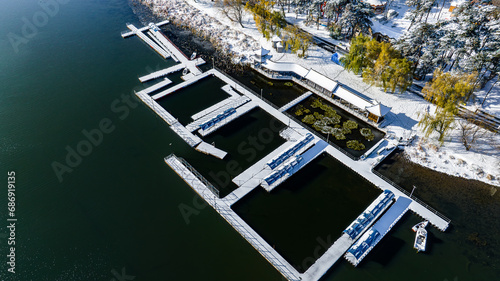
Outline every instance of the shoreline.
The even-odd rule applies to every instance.
[[[197,51],[207,62],[206,67],[210,67],[210,60],[216,56],[215,65],[234,77],[248,69],[247,59],[243,59],[245,53],[231,47],[227,40],[219,41],[219,38],[223,38],[218,28],[222,27],[233,31],[232,34],[243,34],[242,32],[215,19],[209,14],[201,11],[187,2],[179,0],[167,0],[174,5],[167,6],[159,3],[155,4],[150,0],[130,0],[130,3],[135,3],[147,11],[156,18],[172,20],[173,24],[166,27],[171,30],[174,25],[176,30],[170,32],[167,36],[174,36],[173,40],[180,48],[189,52]],[[491,186],[500,187],[500,176],[499,171],[495,170],[493,165],[479,165],[476,160],[485,156],[479,152],[456,155],[454,150],[461,150],[460,145],[455,142],[448,144],[449,147],[438,147],[431,141],[422,144],[422,136],[417,134],[417,140],[405,149],[405,155],[411,162],[438,172],[451,176],[456,176],[471,180],[478,180]],[[405,136],[409,133],[416,134],[414,128],[401,128],[399,124],[393,126],[390,122],[386,128],[398,137]],[[198,32],[191,26],[179,23],[180,20],[185,20],[187,14],[196,18],[189,23],[198,23],[202,22],[209,23],[207,27]],[[215,51],[211,52],[205,52],[196,46],[198,42],[187,42],[198,40],[212,45]],[[383,98],[389,100],[388,104],[392,104],[397,97],[384,93]],[[312,62],[308,59],[304,59],[296,62],[300,64]],[[248,35],[244,35],[257,43],[256,39]],[[394,107],[403,107],[407,105],[394,104]],[[179,40],[179,34],[183,34],[184,40]],[[429,105],[422,105],[417,102],[416,106],[420,107]],[[472,161],[466,158],[472,155]],[[289,54],[279,54],[283,55],[278,60]],[[360,81],[351,81],[357,84]],[[324,65],[319,65],[321,70]],[[314,63],[308,67],[314,67]]]

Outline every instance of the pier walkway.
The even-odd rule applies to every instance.
[[[142,83],[165,76],[171,73],[173,73],[182,70],[186,68],[183,64],[179,64],[172,66],[162,70],[156,71],[152,73],[151,73],[138,78]],[[206,62],[202,59],[200,58],[196,58],[198,59],[193,60],[196,65],[200,65]]]
[[[183,125],[179,123],[177,119],[161,106],[153,99],[147,94],[142,92],[137,92],[136,95],[170,126],[170,128],[192,147],[193,147],[202,142],[201,138],[193,134],[186,129]]]
[[[157,100],[176,91],[180,89],[188,86],[210,75],[209,71],[199,75],[191,79],[178,84],[171,87],[166,90],[159,93],[153,96],[153,99]]]
[[[226,110],[231,108],[235,108],[237,113],[235,114],[238,114],[238,108],[243,105],[249,102],[250,100],[248,97],[244,96],[240,96],[239,98],[235,99],[231,98],[226,100],[229,100],[229,102],[201,117],[192,122],[187,125],[186,126],[187,130],[194,131],[200,128],[200,124],[201,125],[216,117],[217,115],[222,113]],[[230,118],[229,117],[220,122],[230,122],[225,120]]]
[[[240,102],[243,102],[243,104],[235,109],[235,113],[230,115],[226,118],[217,123],[210,127],[205,130],[201,128],[198,131],[199,134],[204,137],[214,132],[232,121],[245,114],[259,105],[251,101],[245,101],[243,96]]]
[[[313,94],[313,92],[309,91],[305,93],[293,100],[288,103],[280,108],[279,111],[282,112],[283,112],[289,109],[297,104],[301,102]]]
[[[355,266],[357,266],[362,260],[390,230],[401,218],[408,210],[412,200],[406,197],[400,196],[394,204],[368,231],[361,236],[353,246],[349,249],[345,255],[345,259]]]
[[[214,195],[207,186],[208,182],[191,171],[179,158],[172,154],[165,158],[165,162],[201,197],[213,208],[245,239],[288,280],[293,281],[301,281],[299,272],[294,268],[273,248],[257,233],[231,209],[224,199],[221,199]]]
[[[121,36],[124,38],[126,38],[130,36],[135,35],[135,32],[133,31],[125,31],[121,33]],[[170,21],[167,20],[157,23],[156,24],[157,27],[170,23],[168,22]],[[139,29],[138,30],[142,32],[147,31],[150,27],[151,26],[146,26]]]
[[[160,89],[172,83],[172,81],[166,78],[163,81],[159,82],[156,84],[141,91],[139,92],[141,93],[148,94],[155,91]]]
[[[196,150],[206,154],[212,155],[220,159],[223,159],[227,154],[228,153],[224,151],[220,149],[219,149],[214,146],[203,141],[195,148]]]
[[[127,27],[133,32],[147,44],[163,57],[165,59],[169,57],[171,56],[162,48],[157,44],[154,42],[141,31],[131,24],[127,24]]]
[[[157,39],[160,40],[169,52],[174,57],[184,65],[190,72],[196,76],[202,73],[202,71],[196,66],[200,64],[201,63],[198,63],[200,59],[204,64],[205,60],[204,62],[200,57],[198,60],[190,60],[176,45],[171,42],[171,40],[158,30],[157,31],[153,31]]]

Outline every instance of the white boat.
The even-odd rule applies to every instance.
[[[185,76],[189,73],[189,69],[188,68],[184,68],[183,72],[182,73],[183,76]]]
[[[427,233],[426,229],[423,227],[419,227],[416,232],[415,242],[414,243],[414,247],[417,251],[418,252],[425,251],[426,247]]]
[[[425,228],[427,226],[428,222],[427,220],[422,222],[421,222],[413,226],[412,229],[415,232],[417,232],[418,228],[423,227],[421,228]]]
[[[196,57],[197,53],[195,52],[193,52],[190,58],[190,60],[192,60]]]

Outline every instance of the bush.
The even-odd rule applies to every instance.
[[[375,137],[371,130],[372,129],[366,128],[361,128],[360,131],[361,135],[365,137],[368,141],[372,141],[374,138]]]
[[[343,127],[351,130],[356,129],[358,128],[358,124],[354,121],[350,120],[348,120],[343,123]]]
[[[306,115],[302,120],[302,122],[306,123],[307,124],[313,124],[316,120],[316,119],[313,115],[309,114],[310,115]]]
[[[342,129],[338,128],[334,128],[332,132],[332,135],[338,140],[344,140],[346,138],[344,134],[342,133]]]
[[[361,143],[357,140],[349,140],[351,141],[347,141],[347,147],[354,150],[363,150],[365,149],[365,145]]]

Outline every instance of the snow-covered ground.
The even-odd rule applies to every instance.
[[[500,135],[487,132],[470,151],[466,151],[460,140],[460,132],[456,129],[448,138],[444,145],[440,147],[433,135],[428,139],[424,138],[423,134],[417,126],[419,115],[427,110],[433,111],[436,107],[417,96],[409,93],[399,94],[388,94],[376,87],[370,86],[362,81],[361,77],[345,71],[342,67],[333,63],[330,59],[331,53],[312,45],[306,58],[301,59],[294,55],[287,53],[276,53],[271,47],[271,43],[265,40],[256,28],[253,19],[249,14],[245,14],[243,27],[230,21],[222,15],[219,9],[213,6],[215,2],[208,0],[143,0],[141,1],[154,4],[154,11],[158,13],[185,24],[220,43],[226,51],[234,53],[240,61],[245,61],[252,52],[261,46],[271,50],[273,61],[294,62],[307,68],[311,68],[356,90],[392,108],[383,124],[389,136],[406,138],[416,134],[416,140],[406,148],[406,155],[414,162],[438,171],[470,179],[476,179],[500,187]],[[407,8],[396,0],[391,7],[399,12],[399,16],[384,25],[376,23],[375,28],[382,26],[396,34],[402,34],[409,23],[402,18]],[[500,110],[500,82],[491,92],[483,107],[498,114]],[[288,20],[299,25],[315,35],[328,39],[328,32],[315,26],[304,27],[304,17],[287,14]],[[448,8],[445,4],[441,18],[449,16]],[[486,87],[484,91],[480,91],[478,95],[484,94],[490,88]],[[435,16],[431,14],[430,18]]]

